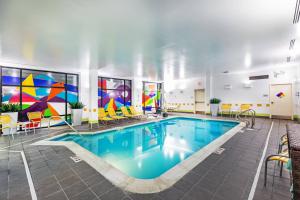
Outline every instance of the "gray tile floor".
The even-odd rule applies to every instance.
[[[242,133],[238,133],[226,143],[222,147],[226,149],[221,155],[213,154],[211,155],[169,189],[155,194],[135,194],[124,191],[114,186],[100,174],[83,161],[75,164],[70,158],[74,154],[65,147],[55,146],[31,146],[30,143],[48,137],[48,134],[59,133],[61,128],[54,130],[40,129],[36,135],[17,136],[15,140],[11,141],[6,137],[0,137],[0,149],[12,144],[12,147],[0,152],[0,200],[15,199],[30,199],[29,188],[22,160],[19,153],[9,152],[12,150],[24,150],[38,198],[44,200],[74,200],[80,199],[89,200],[99,199],[104,200],[121,200],[125,199],[134,200],[145,200],[149,199],[172,200],[180,199],[189,200],[206,200],[210,199],[219,200],[224,199],[228,200],[243,199],[248,199],[249,193],[263,149],[265,141],[271,122],[269,119],[257,119],[255,130],[246,130]],[[263,170],[260,176],[258,185],[254,199],[289,199],[289,179],[288,172],[285,171],[284,177],[278,177],[278,166],[274,164],[270,166],[268,181],[268,185],[265,189],[262,184]],[[277,145],[279,136],[284,133],[284,125],[291,122],[280,120],[276,120],[272,131],[268,153],[275,153],[277,150]],[[84,131],[88,126],[77,127]],[[33,141],[23,143],[26,139]]]
[[[273,162],[268,164],[268,168],[267,185],[265,188],[263,184],[264,182],[264,164],[262,170],[260,174],[259,180],[254,198],[256,200],[285,200],[291,199],[290,190],[290,178],[289,171],[284,168],[282,177],[279,177],[280,167],[277,163]],[[281,136],[286,133],[286,124],[294,122],[283,120],[274,120],[274,124],[269,143],[267,151],[267,155],[277,153],[279,141]]]

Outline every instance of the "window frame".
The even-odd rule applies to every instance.
[[[25,71],[29,71],[45,73],[62,74],[64,75],[65,82],[64,82],[65,102],[65,114],[59,116],[64,116],[66,121],[67,121],[71,114],[68,114],[68,93],[66,85],[68,84],[68,80],[67,76],[70,75],[75,75],[77,80],[76,79],[77,95],[77,103],[79,100],[80,91],[79,88],[79,74],[72,73],[58,72],[46,70],[41,70],[26,68],[13,67],[5,66],[0,66],[0,106],[2,106],[2,100],[3,100],[2,96],[3,92],[2,91],[3,87],[19,87],[20,89],[20,100],[21,112],[22,110],[22,104],[23,106],[22,97],[22,89],[23,87],[30,88],[30,87],[37,88],[49,88],[47,89],[56,88],[61,88],[63,87],[59,87],[53,86],[55,87],[47,86],[23,86],[22,83],[23,70]],[[16,85],[9,85],[3,84],[2,76],[3,72],[3,69],[15,69],[19,70],[19,73],[18,77],[20,81],[19,80],[19,85],[15,84]],[[1,110],[0,112],[1,114]]]
[[[142,95],[142,99],[145,99],[145,85],[148,83],[156,84],[156,90],[154,91],[158,92],[159,91],[161,96],[160,97],[161,101],[160,99],[160,105],[157,107],[152,107],[151,105],[151,109],[154,108],[157,110],[159,108],[161,108],[162,104],[162,99],[163,101],[162,94],[162,88],[163,84],[162,86],[163,83],[161,82],[157,82],[143,81],[143,88]],[[145,100],[142,104],[142,109],[144,114],[146,113],[146,109]]]
[[[102,89],[102,85],[103,81],[101,80],[106,79],[112,79],[119,80],[123,81],[123,88],[122,90],[118,89],[105,89],[108,91],[121,91],[125,93],[125,89],[126,87],[125,82],[128,81],[130,82],[130,102],[132,106],[132,80],[128,79],[116,78],[110,77],[98,76],[98,81],[100,80],[100,89],[99,86],[98,84],[98,90],[101,89],[101,91],[104,89]],[[100,96],[98,94],[98,99],[99,101],[99,97],[102,97],[101,98],[100,103],[100,107],[104,108],[103,105],[103,98],[102,93],[102,91],[100,95]],[[125,96],[123,96],[123,106],[125,106]],[[115,110],[118,111],[120,111],[120,109]],[[99,108],[99,105],[98,106]]]

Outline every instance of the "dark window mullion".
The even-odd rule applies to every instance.
[[[125,106],[125,80],[123,80],[123,106]]]
[[[0,68],[0,77],[1,75],[0,80],[0,94],[1,92],[0,97],[0,106],[2,106],[2,65]],[[0,109],[0,113],[1,115],[1,111]]]
[[[65,74],[65,86],[64,84],[65,88],[64,86],[65,92],[65,121],[67,121],[67,113],[68,115],[67,110],[68,102],[67,91],[67,87],[66,87],[68,83],[67,76],[67,74]]]
[[[20,69],[19,77],[20,76],[19,78],[20,82],[19,83],[20,93],[19,97],[20,99],[19,100],[21,108],[21,112],[23,109],[22,94],[23,87],[22,82],[22,75],[23,71],[24,70]]]

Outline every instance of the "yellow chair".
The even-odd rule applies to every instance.
[[[232,114],[231,111],[232,104],[221,104],[221,116],[224,114],[229,114],[230,118]]]
[[[265,167],[264,182],[264,186],[266,186],[267,180],[267,174],[268,166],[268,162],[273,161],[277,161],[281,164],[280,169],[280,177],[282,176],[283,164],[287,164],[289,160],[289,153],[287,148],[285,151],[284,149],[281,153],[268,156],[265,161]]]
[[[32,123],[28,126],[30,126],[30,128],[34,128],[41,127],[43,121],[48,120],[46,121],[50,121],[43,117],[43,115],[42,112],[36,111],[38,112],[28,112],[27,114],[28,120]]]
[[[9,134],[11,134],[13,139],[14,139],[13,131],[12,133],[13,128],[17,126],[17,123],[15,122],[13,122],[12,118],[8,115],[1,115],[0,118],[0,123],[1,127],[0,130],[2,131],[6,129],[9,129]]]
[[[136,111],[134,106],[130,106],[129,108],[132,115],[139,116],[141,117],[144,116],[142,113]]]
[[[104,123],[107,122],[115,120],[109,117],[107,117],[107,115],[104,109],[105,108],[98,108],[98,120]]]
[[[241,104],[240,107],[240,111],[245,111],[250,109],[251,108],[251,104]]]
[[[141,115],[138,115],[130,114],[125,106],[121,107],[122,114],[126,117],[133,118],[140,118]]]
[[[111,108],[111,107],[107,109],[109,117],[112,117],[110,118],[118,120],[123,119],[127,119],[127,117],[122,116],[118,116],[113,108]]]
[[[238,111],[243,112],[245,113],[241,114],[244,116],[250,115],[249,114],[249,112],[245,112],[243,111],[246,111],[250,109],[251,109],[252,105],[250,104],[241,104],[240,106],[240,110]]]

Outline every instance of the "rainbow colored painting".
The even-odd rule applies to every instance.
[[[106,78],[99,78],[98,83],[98,107],[102,107],[106,110],[110,107],[114,109],[115,110],[119,110],[123,106],[131,106],[131,81],[129,80],[116,79]]]
[[[161,83],[144,83],[144,92],[143,90],[142,100],[143,110],[147,111],[151,111],[153,109],[151,108],[156,108],[160,107],[161,101],[161,91],[159,90],[160,86],[157,85]]]
[[[19,76],[5,75],[5,73],[2,77],[2,103],[21,103],[22,109],[19,116],[19,121],[27,121],[27,113],[30,112],[39,111],[43,113],[44,117],[57,116],[65,116],[71,112],[67,105],[68,102],[78,102],[78,89],[77,85],[67,84],[63,81],[59,82],[55,80],[55,73],[43,73],[45,72],[34,71],[34,73],[25,73],[25,77],[21,78]],[[65,75],[61,75],[65,79]],[[66,112],[66,106],[67,107],[67,114]]]

